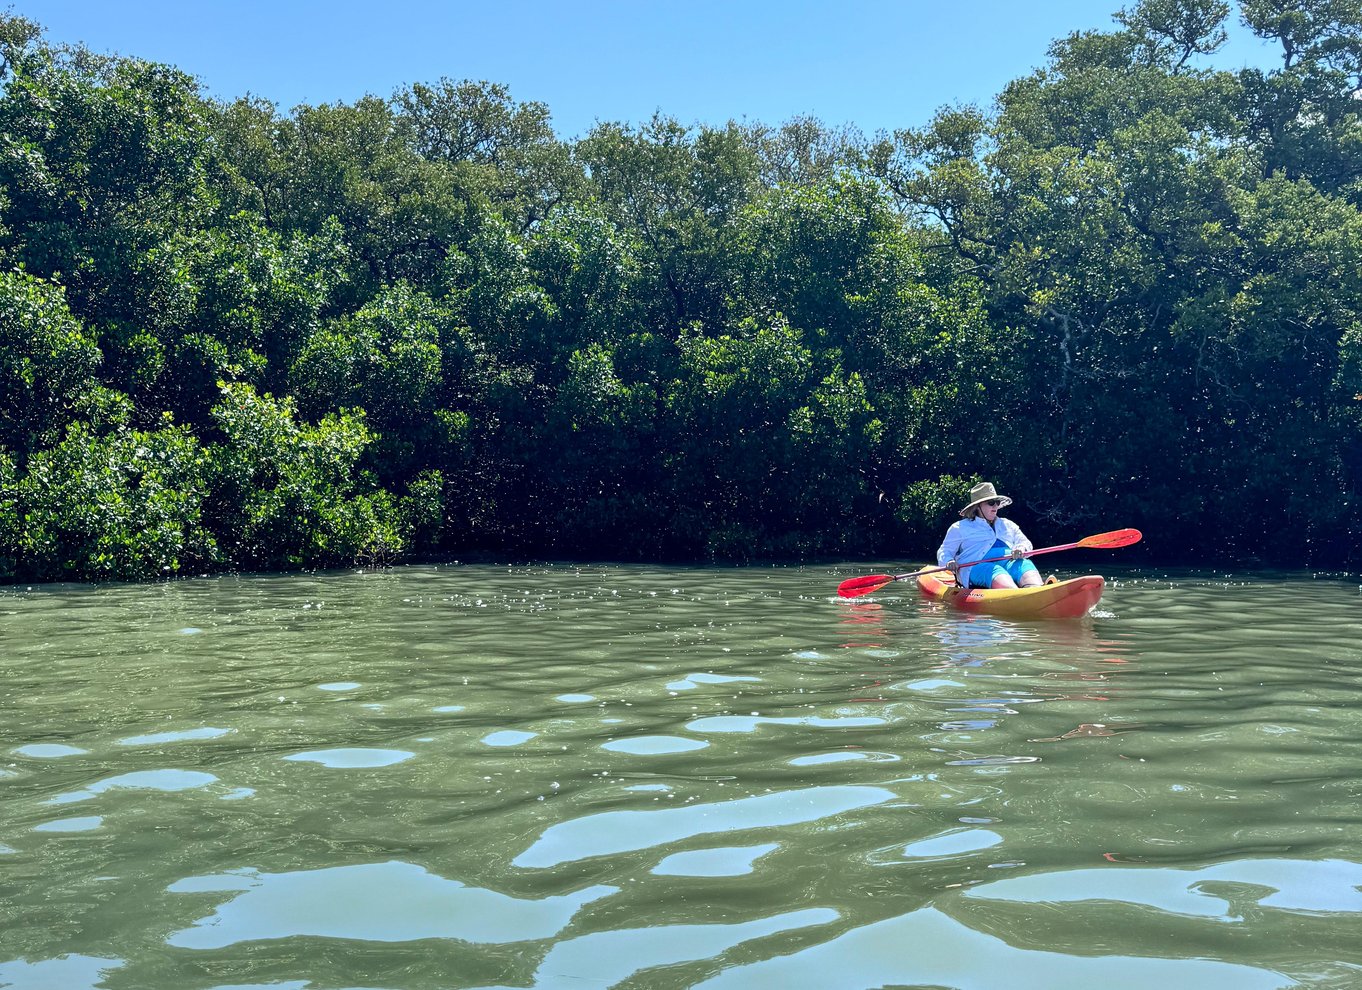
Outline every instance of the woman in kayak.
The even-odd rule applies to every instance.
[[[970,501],[960,512],[962,520],[951,525],[937,553],[937,564],[950,568],[960,587],[1006,589],[1037,586],[1043,583],[1037,567],[1024,557],[1035,548],[1014,521],[999,517],[999,510],[1012,502],[1011,498],[997,495],[994,484],[985,482],[974,486],[970,492]],[[965,567],[960,566],[960,561],[977,561],[995,557],[1009,557],[1007,560]]]

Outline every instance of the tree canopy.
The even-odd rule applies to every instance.
[[[517,102],[501,83],[444,79],[346,105],[301,106],[286,114],[261,99],[214,102],[175,67],[47,43],[38,24],[0,15],[0,580],[133,579],[222,569],[324,567],[475,554],[714,560],[790,559],[928,551],[976,478],[1014,493],[1037,539],[1137,524],[1158,558],[1329,567],[1362,566],[1362,39],[1362,0],[1142,0],[1116,13],[1114,30],[1057,38],[1042,69],[1010,83],[990,108],[946,106],[926,125],[869,136],[802,118],[775,125],[689,125],[661,114],[642,124],[601,123],[580,140],[559,140],[546,105]],[[1281,53],[1274,65],[1228,72],[1206,67],[1234,16]]]

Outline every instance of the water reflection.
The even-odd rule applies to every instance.
[[[320,690],[332,692],[347,692],[355,690],[362,686],[360,683],[351,681],[342,681],[319,684],[316,686]]]
[[[51,821],[34,826],[33,831],[38,832],[67,833],[91,831],[100,827],[103,822],[103,816],[83,816]]]
[[[901,855],[903,860],[948,858],[981,851],[1001,844],[1004,840],[1002,835],[991,830],[974,828],[960,828],[947,831],[910,844],[902,849]]]
[[[746,942],[784,932],[833,922],[839,917],[835,910],[814,908],[736,924],[667,925],[593,933],[554,945],[535,973],[532,988],[556,988],[566,986],[613,987],[644,971],[682,963],[714,959],[729,950]],[[506,988],[480,988],[484,990],[510,990]]]
[[[678,691],[694,690],[703,685],[721,685],[746,682],[751,683],[759,682],[760,678],[751,676],[739,675],[723,675],[710,672],[695,672],[689,674],[683,679],[666,683],[667,690]]]
[[[686,727],[692,731],[716,733],[752,733],[758,726],[768,725],[826,728],[851,728],[884,725],[887,720],[881,717],[840,715],[830,716],[761,716],[754,714],[747,716],[733,715],[709,716],[689,722]]]
[[[1036,753],[978,752],[978,748],[1008,720],[1021,718],[1034,725],[1043,709],[1061,705],[1069,712],[1075,702],[1089,709],[1089,717],[1052,734],[1029,732],[1026,740],[1033,743],[1113,736],[1142,726],[1120,719],[1111,706],[1120,697],[1114,679],[1131,671],[1125,644],[1118,639],[1099,635],[1091,618],[1072,622],[1024,622],[938,610],[931,613],[929,632],[939,645],[933,669],[943,676],[917,679],[902,685],[938,705],[947,716],[939,722],[937,741],[951,766],[997,767],[1040,762]],[[1055,682],[1074,682],[1083,688],[1075,692]],[[979,688],[1007,688],[990,694],[977,694]]]
[[[867,760],[879,762],[894,762],[900,759],[899,755],[888,753],[881,753],[853,750],[843,750],[833,752],[819,753],[792,758],[788,761],[791,766],[800,767],[807,767],[835,763]]]
[[[97,781],[83,790],[59,794],[48,800],[48,804],[64,804],[88,800],[110,791],[119,790],[140,790],[166,792],[173,792],[203,788],[215,783],[218,778],[213,774],[201,771],[190,771],[175,769],[160,769],[133,772]]]
[[[1126,664],[1128,645],[1123,640],[1107,635],[1099,635],[1093,620],[1089,618],[1067,621],[1026,622],[986,616],[942,611],[935,613],[928,630],[940,644],[939,667],[982,667],[992,662],[1047,657],[1077,662],[1085,667]]]
[[[71,954],[33,962],[19,958],[6,962],[0,961],[0,986],[9,990],[103,990],[105,975],[125,966],[125,960]]]
[[[12,751],[17,755],[32,758],[45,759],[59,759],[79,755],[87,754],[88,750],[63,744],[52,744],[30,744],[18,747]]]
[[[607,741],[600,747],[606,751],[626,753],[632,755],[658,755],[687,752],[704,748],[709,745],[705,741],[672,736],[643,736],[624,739]]]
[[[979,667],[993,660],[1009,658],[1006,647],[1036,633],[1030,627],[1014,621],[984,616],[943,612],[931,626],[931,632],[941,645],[939,668],[962,667]]]
[[[198,727],[190,729],[165,731],[129,737],[118,740],[118,744],[124,746],[141,746],[158,745],[175,742],[214,739],[230,734],[233,730],[227,728],[211,727]]]
[[[751,846],[714,848],[676,853],[663,859],[651,872],[656,875],[705,877],[738,876],[752,873],[756,860],[779,848],[779,843],[767,843]]]
[[[353,747],[296,753],[283,757],[284,761],[316,763],[328,768],[343,769],[380,768],[403,762],[414,757],[415,753],[409,751]]]
[[[1109,737],[1144,727],[1138,723],[1128,723],[1120,725],[1108,725],[1104,723],[1083,723],[1072,729],[1058,736],[1034,738],[1029,741],[1036,742],[1057,742],[1075,739]]]
[[[568,894],[535,900],[516,898],[434,875],[413,863],[390,862],[273,874],[246,868],[229,874],[189,877],[170,886],[172,893],[196,894],[225,892],[237,894],[210,915],[167,937],[168,945],[193,949],[216,949],[242,942],[305,936],[401,943],[434,937],[485,943],[507,943],[548,938],[563,930],[582,906],[617,892],[616,886],[596,885]]]
[[[966,897],[1055,905],[1097,901],[1150,907],[1173,914],[1216,918],[1223,921],[1243,921],[1242,911],[1232,914],[1231,895],[1218,895],[1228,889],[1217,885],[1237,885],[1232,896],[1237,902],[1286,911],[1362,914],[1362,865],[1344,860],[1253,859],[1233,861],[1193,870],[1141,866],[1054,872],[1001,880],[969,890]]]
[[[889,637],[887,621],[888,614],[884,605],[877,602],[855,601],[843,604],[843,611],[840,620],[844,641],[841,645],[843,649],[868,648],[872,649],[884,647]]]
[[[538,734],[533,732],[518,730],[498,730],[483,737],[481,741],[484,745],[501,748],[518,746],[535,738]]]
[[[832,984],[840,990],[869,990],[890,986],[988,987],[1004,985],[1011,990],[1053,990],[1060,987],[1096,987],[1140,990],[1160,986],[1210,988],[1233,990],[1268,990],[1297,985],[1274,972],[1243,965],[1206,960],[1108,954],[1092,957],[1014,947],[996,936],[975,930],[933,907],[853,929],[831,940],[788,955],[733,967],[696,985],[696,990],[726,990],[730,988],[779,987],[783,990],[826,990]]]
[[[892,800],[895,794],[885,788],[847,785],[810,788],[713,803],[651,811],[626,811],[606,812],[555,824],[511,862],[521,868],[545,868],[576,860],[644,849],[710,833],[776,827],[815,821]]]

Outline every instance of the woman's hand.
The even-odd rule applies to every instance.
[[[1008,555],[1012,560],[1019,560],[1027,558],[1028,551],[1018,548],[1013,548]]]

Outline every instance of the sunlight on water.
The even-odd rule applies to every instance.
[[[1362,786],[1362,612],[1354,579],[1119,571],[1087,619],[1046,624],[953,613],[895,586],[869,599],[839,600],[832,591],[843,577],[892,567],[697,569],[566,565],[526,567],[416,567],[376,573],[225,578],[143,586],[0,589],[5,740],[0,744],[0,987],[10,990],[438,990],[481,987],[814,988],[1342,988],[1362,985]]]

